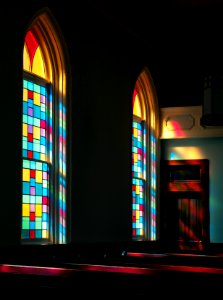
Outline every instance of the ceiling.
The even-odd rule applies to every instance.
[[[161,107],[174,106],[180,106],[201,105],[203,100],[203,79],[206,75],[218,73],[223,69],[223,48],[222,44],[223,30],[223,19],[222,15],[223,7],[223,0],[205,0],[145,1],[139,0],[135,2],[128,1],[125,5],[121,1],[101,0],[95,0],[91,3],[108,18],[120,26],[127,29],[144,41],[153,57],[152,70],[160,104]]]

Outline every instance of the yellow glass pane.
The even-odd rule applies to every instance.
[[[133,130],[133,134],[135,138],[136,136],[136,139],[138,135],[138,131],[135,127]]]
[[[28,53],[26,45],[24,45],[23,54],[23,69],[30,72],[31,70],[30,62],[30,58]]]
[[[48,238],[48,231],[46,230],[42,230],[42,238]]]
[[[43,57],[41,52],[40,47],[38,47],[35,53],[34,59],[33,60],[32,69],[32,73],[33,73],[43,78],[46,78],[45,69],[45,67]]]
[[[42,171],[36,170],[36,182],[38,183],[42,183]]]
[[[42,161],[46,161],[46,155],[44,153],[40,153],[40,160]]]
[[[138,154],[136,153],[134,153],[134,161],[137,162],[138,160]]]
[[[40,204],[36,204],[35,214],[37,218],[37,216],[40,216],[41,218],[42,214],[42,205]]]
[[[23,124],[23,128],[22,133],[23,131],[23,136],[27,136],[28,134],[28,125],[24,123]]]
[[[23,169],[23,181],[29,182],[30,180],[30,170],[28,169]]]
[[[133,111],[133,115],[138,116],[138,117],[142,118],[142,114],[141,107],[138,95],[136,95],[134,103]]]
[[[23,204],[22,207],[22,216],[29,216],[30,212],[30,205],[28,204]]]
[[[136,219],[139,219],[140,215],[138,209],[136,212]]]
[[[40,128],[35,126],[33,128],[33,138],[36,139],[40,140]]]
[[[140,193],[139,186],[136,186],[136,194],[138,195]]]
[[[33,98],[34,104],[40,106],[40,94],[39,94],[35,92],[33,94]]]
[[[27,101],[26,102],[28,101],[28,90],[27,89],[23,89],[23,101]]]

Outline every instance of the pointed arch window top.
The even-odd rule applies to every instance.
[[[45,64],[41,49],[39,44],[35,37],[35,36],[31,30],[29,30],[26,35],[25,38],[25,43],[23,53],[23,58],[24,70],[28,71],[34,74],[46,79],[46,75]]]
[[[134,89],[133,98],[133,115],[134,115],[138,117],[143,120],[145,119],[145,111],[144,102],[140,100],[140,96],[136,89]]]
[[[140,117],[138,118],[142,118],[142,114],[141,107],[138,95],[136,92],[137,91],[134,91],[133,102],[133,113],[134,115]]]

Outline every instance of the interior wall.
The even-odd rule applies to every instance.
[[[222,157],[223,149],[223,137],[215,137],[213,138],[198,138],[176,139],[165,139],[161,140],[161,159],[165,159],[169,160],[174,159],[209,159],[209,193],[210,227],[210,242],[215,243],[223,243],[223,224],[222,220],[223,212],[223,161]]]
[[[137,44],[132,38],[111,24],[97,16],[99,23],[104,25],[83,29],[84,38],[78,39],[74,37],[67,40],[69,50],[70,49],[73,75],[72,84],[73,91],[72,106],[72,161],[71,204],[71,242],[103,242],[128,241],[132,239],[131,206],[132,197],[131,192],[131,157],[132,135],[132,95],[136,79],[143,67],[142,56],[138,58],[137,51],[132,44]]]
[[[21,205],[21,155],[22,117],[22,45],[20,41],[23,37],[23,20],[18,19],[19,9],[16,13],[15,10],[4,10],[3,6],[4,18],[0,18],[0,26],[2,29],[2,37],[3,45],[0,49],[1,61],[0,89],[1,91],[1,115],[0,119],[1,135],[1,145],[0,149],[1,157],[1,178],[0,185],[1,195],[0,199],[1,203],[0,216],[0,244],[12,244],[19,243],[20,239]]]

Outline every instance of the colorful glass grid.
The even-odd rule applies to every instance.
[[[143,130],[143,146],[142,150],[143,154],[143,178],[146,179],[146,127],[144,123]]]
[[[47,110],[47,91],[45,86],[37,84],[31,81],[24,79],[23,82],[23,143],[22,147],[23,151],[23,157],[26,158],[44,161],[47,161],[47,124],[46,120]]]
[[[134,121],[133,120],[133,125],[132,130],[133,128],[132,137],[132,177],[141,178],[145,178],[146,172],[146,149],[145,145],[146,145],[145,141],[146,135],[145,129],[143,129],[142,123]]]
[[[133,180],[132,191],[133,202],[132,215],[133,219],[132,221],[133,237],[143,236],[145,231],[144,216],[145,212],[144,195],[145,197],[144,188],[144,180],[141,180],[146,178],[146,131],[145,127],[142,122],[133,121],[132,144],[132,176]]]
[[[140,179],[133,178],[132,181],[132,201],[133,199],[132,206],[132,233],[133,237],[140,237],[144,236],[145,220],[145,197],[144,184],[144,180]]]
[[[23,194],[22,199],[22,239],[30,239],[49,238],[49,168],[47,163],[23,159],[22,180],[22,190]]]
[[[22,219],[22,239],[30,239],[49,238],[49,167],[46,161],[48,161],[48,147],[50,144],[47,138],[48,134],[47,133],[47,100],[47,90],[45,84],[40,85],[30,80],[24,79],[23,82],[23,129],[22,134],[23,168]]]
[[[60,102],[59,109],[59,142],[60,140],[59,147],[59,179],[59,243],[66,243],[66,110],[65,106],[61,103]]]
[[[151,142],[151,149],[150,153],[151,159],[151,179],[150,190],[151,200],[150,204],[151,218],[151,240],[155,240],[156,238],[156,139],[153,133],[151,128],[151,134],[150,138]]]

